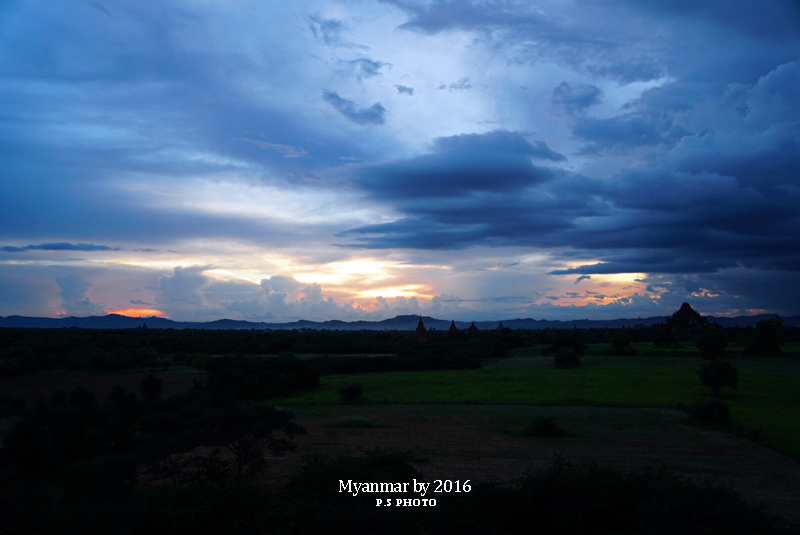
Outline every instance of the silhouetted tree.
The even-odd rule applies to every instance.
[[[729,386],[735,389],[738,383],[738,371],[727,361],[717,359],[706,365],[698,372],[702,383],[705,386],[711,387],[715,396],[719,396],[719,390],[724,386]]]
[[[781,333],[783,326],[782,320],[777,316],[769,320],[761,321],[757,323],[754,335],[754,339],[747,347],[748,352],[755,354],[776,353],[781,352]]]
[[[280,455],[295,448],[290,440],[294,435],[304,433],[304,429],[293,421],[291,413],[258,403],[251,404],[220,410],[209,410],[198,416],[192,427],[196,430],[199,444],[227,449],[234,457],[232,468],[234,479],[238,481],[258,475],[265,467],[264,449],[268,450],[275,455]]]
[[[725,354],[725,350],[727,346],[727,341],[724,335],[720,332],[715,332],[702,335],[697,342],[697,346],[703,359],[712,360],[719,358],[723,358]]]

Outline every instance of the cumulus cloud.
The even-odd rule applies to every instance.
[[[60,296],[62,300],[60,307],[62,312],[68,315],[98,315],[106,313],[102,306],[91,301],[87,296],[88,291],[92,288],[92,284],[87,281],[83,275],[77,274],[71,274],[54,279],[60,288]]]
[[[174,268],[172,275],[160,276],[158,289],[155,302],[169,314],[173,315],[182,313],[192,315],[198,309],[208,308],[203,291],[211,281],[204,273],[210,266],[195,266],[185,267],[179,266]]]
[[[318,284],[303,284],[289,276],[276,275],[261,281],[260,287],[256,290],[249,288],[250,295],[242,299],[221,301],[221,305],[228,313],[241,318],[256,321],[267,321],[282,322],[303,319],[322,321],[330,319],[352,320],[367,319],[383,319],[402,314],[417,314],[450,313],[455,312],[456,308],[447,308],[438,297],[422,303],[415,297],[409,298],[402,297],[392,298],[377,297],[373,299],[360,300],[358,304],[351,302],[339,302],[325,292],[324,288]]]
[[[414,93],[414,89],[415,88],[402,85],[395,85],[396,90],[400,94],[406,94],[412,97]]]
[[[384,124],[384,117],[386,110],[380,103],[376,103],[367,108],[360,108],[352,101],[342,98],[335,91],[323,90],[323,99],[327,102],[343,115],[357,124],[365,125],[370,124]]]

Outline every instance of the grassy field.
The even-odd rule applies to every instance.
[[[337,390],[354,382],[360,385],[365,395],[358,404],[458,404],[647,407],[666,407],[687,406],[698,400],[713,398],[710,390],[700,384],[697,372],[703,362],[697,357],[672,356],[658,357],[584,357],[581,368],[566,370],[552,368],[552,357],[522,357],[488,363],[490,367],[477,370],[378,373],[365,375],[329,377],[322,380],[321,389],[275,402],[282,406],[338,405],[342,402]],[[721,398],[730,406],[735,424],[767,445],[800,459],[800,362],[790,358],[770,359],[734,359],[733,363],[739,370],[739,386],[737,390],[723,389]]]

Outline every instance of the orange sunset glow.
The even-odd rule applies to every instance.
[[[115,314],[130,317],[139,317],[162,316],[164,315],[164,312],[156,309],[133,307],[127,308],[107,311],[108,314]]]

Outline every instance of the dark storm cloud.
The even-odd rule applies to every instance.
[[[764,3],[757,0],[740,0],[736,2],[729,2],[725,0],[711,0],[703,2],[694,2],[690,0],[653,0],[645,3],[634,0],[625,0],[626,3],[659,16],[675,17],[682,20],[700,19],[712,24],[725,26],[737,32],[750,37],[767,41],[784,41],[788,38],[796,38],[800,32],[800,4],[792,0],[777,1],[769,3],[769,9],[765,9]]]
[[[514,26],[523,24],[534,25],[542,23],[542,19],[532,13],[521,14],[506,2],[493,1],[483,2],[472,0],[463,1],[449,0],[437,0],[430,2],[424,2],[412,0],[379,0],[384,3],[393,4],[409,14],[411,18],[400,26],[400,28],[433,34],[452,29],[468,29],[476,27],[503,26]]]
[[[594,273],[647,273],[647,283],[669,307],[704,288],[719,294],[719,308],[736,307],[734,295],[797,311],[800,265],[800,110],[798,106],[800,30],[797,2],[581,0],[548,4],[499,0],[386,0],[407,15],[400,32],[414,31],[421,44],[458,42],[475,50],[475,58],[494,58],[491,74],[512,83],[482,91],[464,89],[489,87],[484,66],[463,64],[463,71],[398,73],[407,84],[435,88],[442,80],[464,110],[481,110],[499,102],[516,128],[529,130],[558,150],[514,132],[454,136],[434,141],[425,155],[413,152],[433,136],[461,132],[458,118],[441,119],[440,109],[417,110],[384,128],[367,130],[358,126],[385,123],[387,109],[352,96],[372,85],[392,92],[381,57],[407,66],[413,49],[374,53],[348,41],[350,33],[375,37],[374,21],[390,32],[397,15],[364,14],[356,2],[337,12],[347,19],[308,17],[286,3],[255,3],[245,16],[207,4],[128,4],[6,3],[0,9],[5,31],[0,33],[0,84],[1,238],[7,258],[25,251],[111,251],[101,243],[183,249],[186,241],[246,243],[279,250],[337,230],[238,214],[214,215],[202,210],[223,208],[228,199],[212,197],[205,205],[175,205],[164,199],[179,189],[240,176],[254,183],[314,185],[332,177],[362,190],[366,208],[389,204],[394,221],[363,225],[340,235],[348,246],[374,248],[463,249],[478,246],[529,247],[550,255],[547,270],[579,282]],[[178,311],[210,306],[204,296],[213,282],[200,268],[180,268],[160,281],[159,303]],[[99,311],[86,278],[61,278],[62,300],[72,311]],[[545,111],[549,103],[570,113],[529,115],[532,100],[519,101],[518,84],[525,83]],[[351,62],[322,61],[321,46],[358,49]],[[16,283],[7,273],[0,275],[3,304]],[[328,103],[350,121],[332,121]],[[431,48],[425,52],[435,59],[452,51]],[[44,279],[57,303],[54,275]],[[414,95],[411,86],[397,86],[398,95]],[[44,292],[26,284],[42,303]],[[125,285],[153,286],[138,280]]]
[[[459,249],[477,245],[545,245],[550,243],[550,237],[566,230],[572,225],[570,219],[579,215],[598,215],[602,213],[592,200],[584,197],[589,194],[581,179],[556,168],[534,165],[533,160],[560,162],[565,160],[564,156],[551,150],[544,141],[530,141],[518,132],[494,131],[484,134],[472,134],[439,138],[432,144],[430,153],[409,160],[352,168],[356,183],[376,198],[394,203],[407,217],[388,223],[364,226],[345,232],[339,236],[355,238],[358,247],[378,248],[407,247],[426,249]]]
[[[573,134],[580,138],[589,142],[583,149],[584,154],[609,149],[625,149],[662,144],[673,145],[688,133],[683,128],[674,124],[671,119],[643,113],[636,112],[607,119],[601,119],[590,117],[583,117],[579,119],[573,128]]]
[[[376,103],[367,108],[360,108],[352,101],[342,98],[335,91],[323,90],[323,99],[331,105],[344,116],[357,124],[365,125],[366,124],[384,124],[384,117],[386,110],[380,103]]]
[[[475,193],[506,192],[527,187],[552,177],[553,170],[534,166],[530,160],[565,161],[564,156],[552,150],[542,141],[530,142],[518,133],[506,131],[494,131],[486,134],[468,134],[436,139],[433,144],[431,153],[405,161],[362,167],[357,172],[357,182],[377,198],[408,199],[430,197],[466,197]]]
[[[676,155],[677,166],[692,173],[704,170],[735,176],[743,184],[763,190],[786,184],[799,184],[797,170],[800,163],[800,109],[797,105],[796,90],[800,85],[800,62],[794,61],[779,66],[761,77],[753,85],[731,84],[714,104],[698,110],[698,115],[710,122],[721,124],[719,130],[712,135],[699,136],[686,140],[682,151]],[[724,159],[718,156],[725,153]]]
[[[800,201],[800,190],[794,189],[765,194],[752,187],[743,185],[734,177],[708,173],[691,174],[663,169],[659,171],[631,171],[623,173],[614,179],[594,181],[590,187],[594,195],[609,200],[610,207],[606,216],[578,225],[564,233],[561,238],[574,247],[610,251],[601,264],[583,266],[558,273],[666,272],[709,272],[738,265],[769,269],[785,269],[795,264],[800,256],[800,225],[797,206]]]
[[[103,245],[99,245],[84,243],[73,244],[73,243],[62,242],[57,243],[33,244],[21,247],[11,246],[3,246],[0,250],[7,252],[20,252],[32,250],[59,251],[119,251],[119,247],[111,247]]]
[[[565,80],[555,88],[552,95],[552,102],[556,105],[561,107],[571,112],[580,112],[588,107],[601,102],[601,90],[597,87],[593,85],[585,85],[571,86]]]
[[[508,131],[481,135],[457,136],[436,140],[431,153],[413,159],[358,169],[357,182],[372,195],[392,203],[406,216],[393,222],[359,227],[341,235],[355,239],[357,247],[378,248],[460,249],[476,245],[506,245],[573,248],[602,261],[550,272],[557,275],[579,275],[623,273],[712,273],[737,268],[792,271],[800,269],[800,181],[797,173],[786,174],[766,188],[747,184],[749,180],[707,171],[683,172],[666,163],[648,170],[626,170],[611,178],[594,179],[530,163],[536,148],[545,148]],[[681,156],[686,143],[671,152]],[[782,153],[789,145],[783,136],[776,136],[784,143]],[[738,150],[740,159],[747,153]]]
[[[627,84],[635,82],[644,82],[664,77],[667,74],[665,66],[659,63],[652,58],[644,57],[632,57],[610,62],[604,65],[588,65],[587,70],[594,75],[605,78],[610,78],[618,81],[623,84]]]

